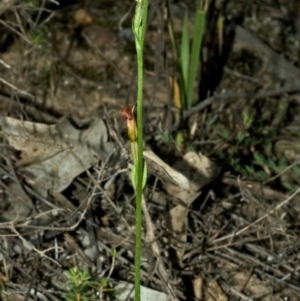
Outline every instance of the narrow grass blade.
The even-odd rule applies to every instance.
[[[204,31],[205,25],[206,15],[206,11],[204,10],[198,9],[195,16],[195,23],[193,35],[193,39],[191,56],[189,64],[190,68],[189,69],[188,79],[187,96],[187,108],[190,108],[192,104],[193,93],[194,89],[194,85],[196,78],[199,64],[200,52],[202,43],[202,39]]]
[[[181,80],[183,85],[181,86],[181,90],[183,106],[186,110],[187,108],[187,93],[186,95],[187,90],[189,73],[190,53],[189,37],[188,20],[187,12],[186,10],[185,14],[182,32],[181,46],[180,53],[180,57],[181,75],[182,79]]]

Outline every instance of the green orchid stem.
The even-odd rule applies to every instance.
[[[141,279],[140,269],[142,245],[142,203],[143,183],[145,182],[144,171],[143,148],[143,72],[143,53],[145,33],[146,31],[148,7],[148,0],[137,0],[135,14],[133,20],[132,26],[135,37],[135,42],[137,54],[137,130],[137,162],[134,162],[134,167],[136,174],[133,180],[136,181],[135,189],[136,199],[136,232],[135,255],[135,301],[141,301],[140,288],[140,277]]]
[[[135,167],[139,166],[138,165],[138,143],[136,141],[132,141],[134,142],[131,142],[131,150],[132,160]]]

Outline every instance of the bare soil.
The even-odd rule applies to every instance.
[[[178,76],[169,32],[165,1],[150,1],[145,50],[144,123],[145,149],[156,154],[155,159],[147,159],[149,173],[145,192],[142,285],[168,294],[170,300],[286,300],[293,301],[300,300],[299,224],[300,212],[299,179],[300,141],[300,6],[296,0],[237,1],[210,1],[197,83],[192,107],[182,111],[180,121],[172,100],[170,76]],[[133,282],[135,209],[134,192],[129,175],[130,163],[125,123],[121,116],[121,109],[127,105],[134,106],[136,99],[136,56],[131,24],[135,1],[31,1],[3,0],[0,4],[0,105],[1,147],[0,170],[0,290],[2,300],[64,300],[69,283],[65,272],[75,267],[87,271],[93,280],[100,284],[88,300],[114,300],[109,291],[120,281]],[[192,30],[194,1],[175,1],[169,4],[176,42],[179,49],[185,8],[187,7]],[[53,163],[58,154],[62,156],[51,171],[45,172],[47,162]],[[176,144],[176,136],[180,132],[184,138],[182,145]],[[192,186],[187,190],[183,183]]]

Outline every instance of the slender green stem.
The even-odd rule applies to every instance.
[[[135,15],[133,21],[133,30],[135,37],[135,42],[137,54],[137,84],[138,82],[137,91],[137,117],[138,151],[138,158],[136,166],[137,175],[136,182],[136,231],[135,258],[135,301],[140,301],[140,268],[142,244],[141,238],[142,230],[142,197],[144,177],[143,142],[143,55],[144,41],[147,22],[148,0],[137,0]]]

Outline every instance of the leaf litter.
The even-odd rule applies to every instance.
[[[56,125],[50,125],[42,124],[26,121],[21,121],[6,117],[0,120],[3,132],[7,138],[10,145],[16,150],[20,152],[21,159],[16,162],[16,166],[24,166],[23,169],[28,176],[28,182],[33,183],[36,191],[40,193],[42,196],[46,196],[49,189],[60,192],[67,188],[74,179],[78,175],[87,170],[95,164],[101,159],[106,158],[112,150],[112,145],[108,141],[107,130],[102,119],[95,120],[88,129],[82,130],[77,130],[68,119],[64,119]]]
[[[300,210],[296,176],[287,173],[278,176],[278,169],[292,170],[290,158],[297,158],[297,139],[292,129],[298,126],[298,82],[299,68],[289,61],[294,57],[295,48],[285,53],[286,57],[277,54],[279,46],[267,37],[263,44],[263,21],[258,32],[249,12],[243,27],[235,26],[236,35],[224,75],[213,95],[183,114],[193,126],[193,138],[190,142],[197,151],[180,153],[171,141],[164,143],[165,132],[169,133],[172,113],[161,104],[168,106],[166,88],[169,76],[163,82],[159,74],[146,73],[145,108],[147,121],[145,125],[147,149],[144,154],[148,164],[149,175],[143,203],[144,219],[143,284],[154,291],[147,291],[145,298],[169,298],[185,300],[195,297],[199,300],[299,300],[299,278],[297,222]],[[130,40],[120,40],[114,32],[107,30],[107,12],[96,5],[91,11],[73,6],[69,7],[69,25],[62,22],[64,12],[58,11],[46,25],[47,30],[52,29],[52,42],[41,56],[41,45],[27,44],[29,35],[15,41],[2,54],[1,75],[10,85],[1,84],[1,123],[2,139],[0,225],[1,237],[0,261],[1,293],[10,300],[33,296],[47,300],[60,300],[64,293],[63,284],[67,282],[62,272],[76,266],[83,270],[87,269],[97,280],[107,278],[112,288],[125,281],[128,287],[133,280],[134,212],[133,191],[128,173],[130,166],[126,145],[120,137],[124,132],[122,123],[112,119],[120,116],[121,107],[127,104],[127,95],[134,95],[131,73],[134,54],[127,54]],[[15,6],[6,6],[0,9],[5,21],[24,35],[28,27],[21,22],[10,23]],[[148,68],[166,74],[159,67],[159,47],[153,48],[152,44],[147,46],[155,53],[148,56]],[[125,16],[129,8],[125,4],[117,4],[118,15],[111,17],[112,25],[121,15]],[[181,21],[180,6],[171,6],[178,25]],[[257,6],[257,19],[264,16],[263,6],[270,7],[265,3]],[[251,125],[242,123],[247,112],[253,113]],[[250,59],[240,68],[241,55],[250,54]],[[289,148],[273,154],[271,145]],[[110,298],[103,287],[98,287],[103,298]],[[162,37],[154,29],[158,22],[148,33],[153,36]],[[25,13],[26,7],[19,6],[15,14]],[[109,51],[117,40],[120,46],[118,50]],[[103,104],[109,109],[108,115],[103,118]],[[286,102],[285,112],[276,104]],[[284,187],[286,181],[290,181],[288,190]],[[162,8],[156,3],[157,14]],[[5,27],[6,35],[13,34]],[[255,65],[255,59],[264,63]],[[30,18],[35,15],[23,14]],[[167,294],[156,295],[159,291]],[[34,291],[30,290],[34,282]]]

